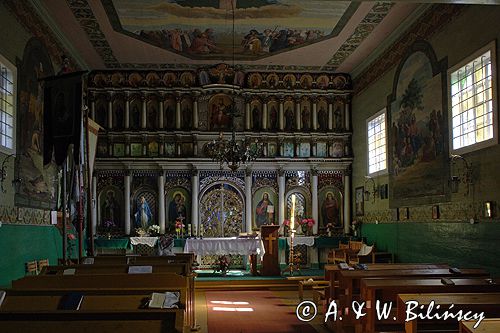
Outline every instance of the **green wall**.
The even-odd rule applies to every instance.
[[[362,233],[370,243],[376,242],[377,249],[392,251],[399,262],[446,262],[459,267],[484,267],[497,276],[500,276],[500,208],[500,177],[496,176],[500,162],[500,144],[470,153],[464,155],[474,168],[474,185],[469,196],[465,192],[465,187],[462,183],[460,191],[451,195],[450,201],[435,203],[439,205],[441,217],[438,221],[432,219],[432,205],[410,206],[410,221],[397,222],[392,219],[394,215],[389,199],[364,202],[365,215],[352,217],[363,222]],[[498,58],[500,54],[500,27],[497,23],[500,19],[500,6],[469,5],[459,15],[454,17],[426,40],[432,47],[438,60],[447,59],[449,69],[495,39],[497,52],[496,70],[498,83]],[[367,173],[366,120],[387,106],[387,97],[391,94],[396,68],[402,59],[394,56],[394,65],[384,74],[379,76],[365,89],[353,95],[352,110],[353,136],[352,142],[354,155],[352,185],[353,192],[356,187],[365,185],[364,177]],[[496,219],[488,221],[482,217],[482,207],[485,201],[496,201]],[[388,174],[374,178],[377,185],[389,183]],[[471,218],[481,222],[472,225],[466,222]],[[400,41],[406,41],[404,34]],[[357,78],[353,79],[355,86]]]
[[[476,224],[440,222],[418,223],[410,222],[406,223],[367,223],[362,226],[362,235],[367,238],[367,244],[375,244],[377,249],[381,251],[388,251],[396,254],[395,260],[399,262],[424,263],[446,263],[461,268],[468,268],[481,267],[487,269],[493,276],[500,277],[500,268],[498,255],[500,251],[499,237],[500,233],[500,223],[494,222],[485,222]]]
[[[29,261],[38,260],[48,258],[50,264],[57,264],[57,258],[62,256],[62,240],[59,230],[53,226],[39,226],[9,225],[3,224],[0,228],[0,287],[6,287],[10,286],[11,281],[19,278],[25,276],[25,263]]]

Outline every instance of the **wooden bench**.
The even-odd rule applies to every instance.
[[[62,310],[58,308],[64,293],[33,294],[28,291],[23,293],[8,293],[0,309],[0,331],[5,332],[42,333],[63,332],[67,331],[76,332],[114,333],[119,332],[182,332],[186,331],[184,324],[184,308],[174,309],[141,308],[145,298],[149,298],[150,294],[141,293],[120,295],[114,294],[84,294],[80,308],[76,310]]]
[[[475,321],[461,321],[459,327],[460,325],[459,333],[496,333],[500,332],[500,318],[490,318],[483,320],[480,326],[474,329]]]
[[[187,294],[182,298],[187,300],[183,303],[186,309],[185,318],[188,326],[195,327],[194,306],[194,290],[191,286],[193,280],[192,276],[185,276],[169,273],[139,274],[124,274],[77,275],[41,275],[34,277],[28,276],[12,282],[12,289],[16,291],[59,292],[77,291],[94,292],[105,292],[111,294],[122,294],[142,292],[169,291],[180,290],[182,295]]]
[[[195,255],[192,253],[179,253],[172,256],[141,256],[137,255],[125,256],[103,256],[87,257],[82,259],[82,263],[85,264],[86,261],[92,261],[94,265],[126,264],[149,265],[165,263],[182,262],[187,262],[193,265],[195,261]]]
[[[101,265],[84,265],[86,264],[67,266],[46,266],[40,273],[40,275],[61,275],[68,274],[69,270],[74,270],[74,273],[68,275],[84,275],[107,274],[127,274],[129,270],[135,268],[133,267],[140,268],[146,266],[150,266],[152,270],[152,273],[173,273],[183,275],[188,275],[192,273],[192,267],[187,263],[163,263],[165,264],[145,265],[127,265],[123,264]]]
[[[376,305],[377,301],[383,303],[390,302],[396,304],[398,294],[413,293],[483,293],[500,292],[500,281],[490,279],[474,278],[452,278],[454,285],[447,285],[443,284],[440,278],[419,279],[413,278],[369,278],[361,280],[361,299],[366,305],[365,309],[366,315],[356,325],[356,332],[374,333],[376,325]],[[391,318],[386,322],[393,324],[398,323]]]
[[[484,312],[485,317],[489,318],[500,316],[500,293],[461,293],[453,294],[443,293],[439,294],[433,293],[425,293],[421,294],[399,294],[397,304],[397,317],[399,322],[405,322],[405,333],[416,333],[418,322],[422,320],[417,318],[406,322],[407,313],[407,302],[413,301],[425,306],[424,310],[419,308],[411,311],[414,313],[426,313],[427,307],[431,302],[435,303],[434,307],[440,305],[441,309],[448,309],[453,303],[454,307],[453,312],[460,310],[469,311],[476,313]],[[458,322],[454,318],[451,323],[442,319],[435,320],[425,320],[424,323],[435,322],[440,326],[445,326],[442,324],[448,324],[454,330],[458,329]]]

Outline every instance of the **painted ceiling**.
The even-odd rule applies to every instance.
[[[415,3],[379,1],[291,0],[71,0],[63,2],[48,0],[37,0],[40,12],[45,13],[45,21],[67,39],[70,48],[84,66],[90,69],[123,68],[146,69],[182,69],[224,63],[235,64],[251,70],[283,70],[351,72],[370,56],[393,32],[400,31],[422,12],[425,5]]]

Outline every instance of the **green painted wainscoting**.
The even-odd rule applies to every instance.
[[[362,235],[366,238],[369,245],[374,243],[379,251],[388,251],[394,253],[397,262],[424,262],[429,263],[433,262],[448,263],[453,266],[466,268],[471,267],[482,267],[486,269],[495,277],[500,277],[500,222],[481,222],[476,224],[444,222],[402,222],[400,223],[366,223],[362,225]]]
[[[11,281],[25,276],[25,263],[29,261],[38,260],[48,258],[51,265],[57,264],[58,258],[62,256],[62,239],[59,230],[53,226],[37,226],[19,225],[3,224],[0,228],[0,287],[10,287]]]

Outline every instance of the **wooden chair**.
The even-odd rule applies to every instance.
[[[349,254],[349,264],[354,265],[354,264],[365,263],[371,263],[372,261],[372,253],[375,249],[375,245],[369,246],[365,244],[362,244],[362,245],[361,249],[357,252],[353,252]]]
[[[30,261],[25,264],[26,268],[26,271],[27,275],[37,275],[38,273],[38,268],[37,261]]]
[[[349,248],[349,244],[347,244],[339,243],[339,248],[334,249],[330,251],[329,258],[329,263],[331,259],[333,263],[346,262],[347,262],[347,255],[346,250],[350,249]]]
[[[42,272],[43,268],[49,266],[49,260],[47,259],[42,259],[38,261],[38,271],[39,273]]]

